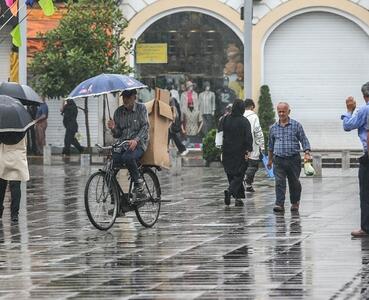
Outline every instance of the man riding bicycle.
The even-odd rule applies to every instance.
[[[137,92],[134,88],[133,90],[127,90],[122,92],[123,104],[115,111],[113,119],[108,121],[108,127],[111,131],[114,138],[118,138],[119,142],[128,141],[128,148],[116,149],[113,152],[112,157],[114,166],[126,165],[134,184],[133,192],[139,198],[145,197],[143,186],[144,182],[140,175],[137,162],[143,155],[147,148],[149,140],[149,124],[147,110],[144,104],[136,102],[136,98]]]

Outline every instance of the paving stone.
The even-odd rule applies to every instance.
[[[118,218],[116,224],[107,232],[98,231],[90,224],[85,212],[83,197],[87,176],[81,176],[78,164],[69,163],[49,166],[30,164],[31,180],[27,184],[27,201],[22,201],[19,225],[11,225],[9,218],[9,195],[6,196],[4,216],[0,224],[0,299],[225,299],[364,299],[369,297],[369,239],[350,239],[350,231],[359,225],[360,217],[358,194],[357,169],[343,172],[334,169],[324,170],[324,178],[302,178],[303,191],[300,214],[291,214],[287,202],[285,215],[274,214],[272,210],[274,203],[274,182],[264,177],[261,169],[257,175],[254,194],[248,193],[244,207],[234,207],[234,199],[228,209],[223,204],[223,191],[227,186],[223,169],[216,167],[183,167],[181,176],[172,176],[163,170],[159,175],[163,196],[162,209],[158,223],[151,229],[142,228],[133,212],[122,218]],[[92,172],[100,167],[92,165]]]

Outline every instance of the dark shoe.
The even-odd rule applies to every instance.
[[[279,205],[275,205],[273,209],[274,212],[283,213],[284,213],[284,207]]]
[[[0,210],[0,219],[2,219],[3,212],[3,208],[1,209]]]
[[[235,199],[235,206],[240,207],[244,206],[244,202],[243,201],[239,199]]]
[[[254,188],[252,187],[254,186],[247,186],[246,189],[247,192],[255,192]]]
[[[369,234],[361,229],[360,230],[356,230],[351,232],[352,237],[368,237],[369,235]]]
[[[141,179],[139,179],[134,185],[132,192],[134,195],[133,199],[133,203],[138,202],[140,202],[146,200],[147,197],[144,188],[144,181]]]
[[[13,215],[15,216],[11,216],[11,222],[14,223],[18,223],[18,215]]]
[[[125,213],[121,211],[118,211],[117,217],[121,217],[125,216]],[[114,212],[114,209],[110,209],[108,212],[108,215],[112,216]]]
[[[225,205],[229,206],[231,201],[231,196],[228,190],[224,190],[224,201]]]
[[[299,210],[299,202],[292,204],[290,210],[292,212],[298,212]]]

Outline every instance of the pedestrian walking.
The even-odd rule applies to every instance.
[[[2,219],[3,211],[4,210],[3,203],[7,186],[9,182],[11,198],[11,221],[14,223],[18,222],[18,218],[21,196],[21,181],[29,181],[29,174],[27,158],[27,144],[24,131],[23,133],[15,133],[1,133],[0,138],[0,212],[0,219]]]
[[[188,150],[182,142],[179,136],[182,130],[182,116],[181,112],[180,105],[176,99],[175,97],[172,97],[169,104],[172,108],[174,112],[175,117],[173,122],[168,130],[169,130],[168,135],[168,145],[171,139],[172,140],[173,140],[177,148],[179,153],[183,156],[187,155],[189,151]]]
[[[310,148],[310,144],[302,126],[299,122],[290,118],[290,107],[288,103],[284,102],[280,102],[277,106],[277,111],[279,119],[270,129],[269,136],[268,166],[269,170],[274,164],[275,186],[276,200],[274,208],[274,212],[284,212],[285,197],[286,191],[286,179],[288,180],[289,192],[290,192],[291,212],[298,212],[301,196],[302,187],[299,179],[301,170],[300,143],[304,152],[304,160],[311,160]]]
[[[48,114],[48,107],[45,101],[45,99],[43,99],[43,103],[39,105],[38,109],[37,107],[36,118],[35,130],[36,132],[36,139],[37,155],[42,155],[43,153],[43,148],[46,144],[46,134]]]
[[[245,107],[246,107],[244,115],[249,121],[251,126],[251,130],[253,139],[253,150],[250,155],[248,162],[248,166],[246,172],[246,191],[251,192],[255,192],[253,185],[255,174],[257,172],[260,159],[260,155],[264,150],[264,137],[262,129],[260,125],[259,116],[254,112],[255,106],[255,102],[251,99],[245,99]]]
[[[361,91],[366,105],[359,108],[355,114],[354,113],[356,106],[356,100],[351,96],[346,99],[346,104],[347,112],[342,115],[341,118],[343,122],[343,127],[345,131],[350,131],[356,129],[358,130],[358,135],[363,147],[364,153],[359,159],[359,175],[358,173],[359,180],[360,198],[361,220],[361,229],[352,231],[351,234],[354,237],[360,237],[369,236],[369,164],[368,149],[369,127],[368,123],[369,113],[369,81],[362,86]]]
[[[77,121],[78,109],[74,101],[70,99],[65,101],[60,111],[63,116],[63,124],[66,130],[65,135],[64,142],[64,146],[62,154],[69,156],[70,154],[70,148],[72,144],[80,153],[84,153],[84,147],[82,147],[78,141],[75,136],[78,131],[78,125]]]
[[[231,113],[225,116],[222,120],[221,128],[223,129],[222,161],[223,163],[224,169],[228,179],[229,185],[228,189],[224,191],[224,201],[226,206],[230,205],[231,197],[232,195],[235,199],[235,206],[243,206],[244,204],[241,199],[245,199],[245,193],[243,185],[243,181],[249,155],[253,149],[252,148],[253,143],[250,123],[243,115],[245,111],[245,105],[243,100],[236,99],[233,104]]]

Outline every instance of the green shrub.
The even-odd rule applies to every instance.
[[[275,123],[275,112],[274,110],[270,92],[269,88],[267,85],[263,85],[260,89],[260,95],[258,103],[259,108],[258,109],[258,114],[260,122],[261,127],[263,131],[265,142],[265,147],[266,151],[268,149],[268,145],[269,129],[271,125]]]
[[[203,152],[203,158],[209,163],[213,161],[220,161],[221,150],[220,149],[215,147],[215,143],[216,129],[211,129],[208,133],[204,138],[203,140],[203,144],[202,148]]]

